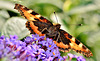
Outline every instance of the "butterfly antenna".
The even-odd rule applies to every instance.
[[[72,25],[82,26],[84,24],[69,24]],[[57,21],[57,25],[58,24],[58,20],[55,12],[54,10],[55,17]]]
[[[70,25],[82,26],[84,24],[67,24]]]
[[[58,20],[55,12],[54,12],[56,20],[57,20],[57,22],[58,24]]]
[[[84,24],[78,24],[78,26],[82,26]]]

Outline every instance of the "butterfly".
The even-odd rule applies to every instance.
[[[26,23],[26,28],[28,28],[31,33],[31,34],[35,34],[36,33],[40,35],[41,36],[46,35],[46,37],[51,38],[52,38],[54,43],[58,46],[59,50],[65,52],[69,52],[72,48],[72,50],[77,52],[80,53],[81,53],[87,57],[93,56],[92,52],[84,45],[78,40],[74,38],[76,37],[71,36],[70,34],[65,31],[59,28],[62,26],[59,24],[53,24],[48,20],[39,14],[32,10],[27,8],[27,7],[24,6],[20,4],[15,4],[14,10],[15,9],[17,9],[24,18],[28,19],[28,21]]]

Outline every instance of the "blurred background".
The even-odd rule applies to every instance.
[[[4,36],[9,37],[9,35],[16,35],[20,38],[18,39],[22,39],[28,35],[29,35],[29,32],[27,28],[26,30],[25,24],[27,20],[22,17],[17,10],[14,9],[15,3],[18,3],[23,5],[31,9],[40,14],[51,21],[51,22],[55,23],[60,23],[62,26],[61,28],[65,30],[69,33],[75,37],[79,40],[91,50],[93,54],[93,57],[87,58],[83,55],[86,59],[88,61],[100,61],[100,52],[99,54],[100,50],[100,0],[0,0],[0,30],[1,34],[0,35],[6,35]],[[81,54],[72,51],[70,52],[79,56],[83,54]],[[55,13],[56,11],[56,17],[55,17],[54,11]],[[56,18],[57,17],[58,21],[59,22],[57,22]],[[64,55],[64,53],[61,54]],[[75,61],[74,59],[73,61]]]

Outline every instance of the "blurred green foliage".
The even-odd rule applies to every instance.
[[[20,39],[21,39],[27,36],[28,34],[29,36],[29,32],[25,27],[25,25],[26,19],[22,18],[20,14],[19,14],[17,10],[14,9],[15,3],[18,3],[23,5],[29,8],[34,10],[35,11],[48,19],[53,22],[57,23],[57,19],[56,21],[55,16],[53,12],[55,11],[57,15],[58,20],[58,24],[59,22],[62,26],[62,30],[63,29],[65,30],[78,39],[90,49],[93,53],[93,57],[87,58],[85,58],[89,61],[100,61],[100,57],[99,59],[100,53],[99,54],[100,48],[100,0],[1,0],[0,3],[0,30],[1,34],[7,36],[8,38],[8,35],[12,35],[17,34],[19,38]],[[73,53],[79,55],[81,54],[71,51],[71,53]],[[82,24],[80,27],[79,24]]]

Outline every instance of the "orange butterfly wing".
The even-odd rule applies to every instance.
[[[15,9],[17,9],[23,17],[24,17],[30,21],[28,21],[26,22],[26,26],[30,31],[32,34],[36,33],[40,35],[41,36],[42,36],[45,35],[40,32],[45,28],[49,26],[53,26],[53,24],[45,18],[40,15],[32,10],[27,8],[27,7],[24,6],[19,4],[15,4],[14,10]],[[40,23],[41,23],[40,27],[38,24],[36,27],[37,22]]]
[[[81,42],[74,38],[76,38],[67,33],[66,31],[60,29],[59,32],[60,32],[60,38],[59,39],[60,41],[57,42],[57,45],[59,47],[59,44],[61,49],[59,49],[64,51],[65,50],[65,52],[68,51],[71,49],[77,52],[76,52],[84,54],[87,57],[93,56],[92,52],[84,45]],[[65,46],[65,47],[62,46]],[[56,43],[56,41],[55,42]],[[66,48],[65,48],[66,47]]]

